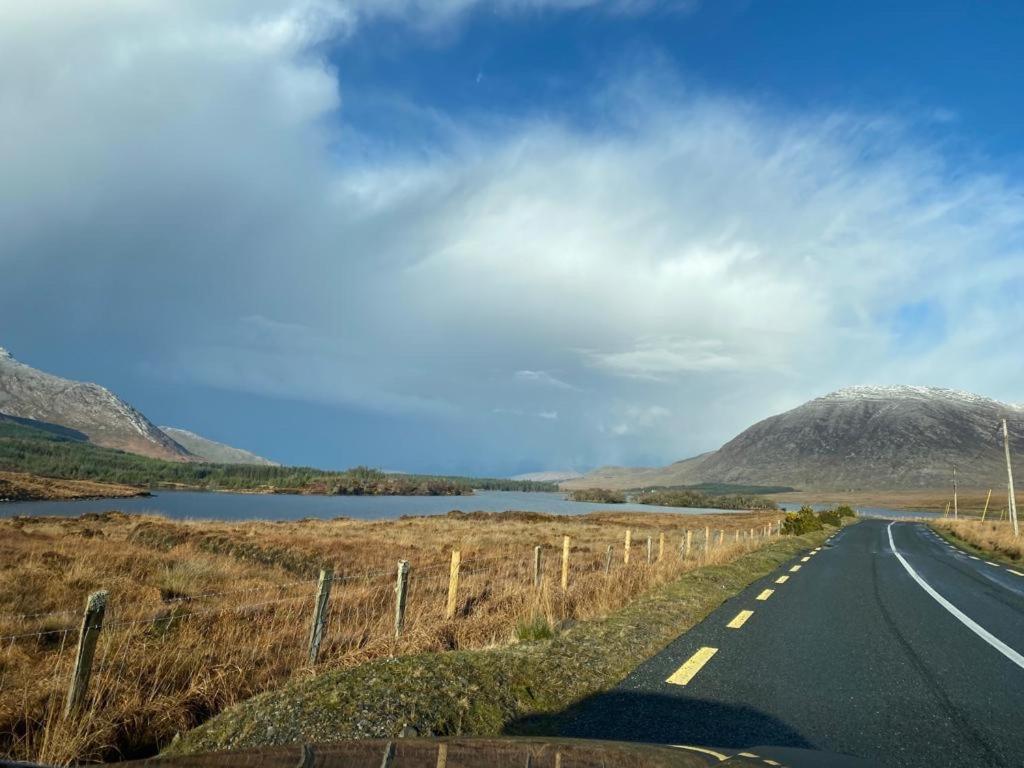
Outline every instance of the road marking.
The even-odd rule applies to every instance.
[[[1002,567],[997,563],[990,561],[985,561],[988,565],[996,567]]]
[[[765,589],[758,595],[756,599],[760,601],[765,601],[774,593],[774,589]]]
[[[806,557],[801,558],[801,562],[803,563],[808,562],[810,558],[809,556],[804,556]]]
[[[738,629],[753,615],[753,611],[749,610],[741,610],[727,625],[728,628]]]
[[[787,581],[789,577],[787,575],[783,575],[779,577],[775,580],[776,585],[777,584],[783,584]]]
[[[801,565],[795,565],[790,568],[790,572],[796,572],[800,570],[801,569]]]
[[[683,686],[689,683],[692,679],[717,652],[718,648],[706,647],[701,647],[668,678],[666,679],[666,683]]]
[[[969,558],[975,560],[979,560],[981,559],[975,556],[971,555],[970,554]]]
[[[1024,573],[1008,568],[1006,570],[1010,573],[1015,575],[1024,577]]]
[[[773,760],[767,759],[763,759],[763,762],[768,765],[775,766],[779,766],[782,765],[778,762]]]
[[[936,601],[969,629],[1019,667],[1024,669],[1024,656],[1023,656],[990,633],[953,605],[928,584],[910,565],[896,548],[892,533],[893,522],[890,522],[887,528],[889,542],[892,552],[911,577]]]
[[[697,752],[707,754],[716,758],[721,762],[726,761],[729,756],[706,748],[684,745],[669,745],[675,748],[683,749]]]

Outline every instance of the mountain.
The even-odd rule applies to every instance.
[[[715,451],[660,468],[633,469],[614,467],[601,468],[579,479],[562,484],[564,488],[603,487],[612,489],[706,483],[790,486],[807,490],[906,490],[950,487],[955,464],[962,488],[1005,488],[1006,476],[999,421],[1006,417],[1011,434],[1011,452],[1018,457],[1024,456],[1024,408],[969,393],[933,387],[894,386],[878,387],[859,386],[842,389],[755,424]]]
[[[581,473],[569,470],[563,470],[561,471],[544,471],[521,474],[513,476],[509,479],[520,481],[547,482],[553,482],[555,483],[580,478],[583,476]]]
[[[105,388],[96,384],[69,380],[37,370],[14,359],[6,349],[0,347],[0,413],[18,419],[41,423],[42,427],[52,432],[58,426],[81,434],[93,444],[151,457],[186,462],[192,458],[186,449],[162,432],[141,413]]]
[[[190,431],[173,427],[161,426],[160,430],[186,449],[193,455],[209,462],[231,464],[245,464],[271,466],[280,466],[279,464],[243,449],[234,447],[205,438]]]

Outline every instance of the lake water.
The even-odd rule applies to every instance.
[[[593,511],[664,511],[685,514],[701,514],[723,510],[690,509],[634,504],[606,504],[568,501],[564,493],[541,492],[480,491],[471,496],[320,496],[272,495],[175,491],[155,491],[152,497],[125,499],[19,502],[0,503],[0,516],[27,515],[51,515],[76,516],[84,513],[114,510],[138,513],[156,513],[179,519],[244,520],[295,520],[309,517],[325,519],[344,517],[360,519],[386,519],[409,515],[444,515],[451,510],[500,512],[510,510],[543,512],[555,514],[581,514]]]
[[[50,515],[75,516],[86,513],[114,510],[138,513],[155,513],[178,519],[241,520],[295,520],[309,517],[325,519],[344,517],[359,519],[388,519],[408,515],[440,515],[453,510],[498,512],[512,510],[572,515],[596,511],[669,512],[683,514],[730,513],[723,510],[668,507],[634,504],[607,504],[569,501],[563,493],[545,492],[480,491],[471,496],[320,496],[272,495],[176,491],[154,491],[154,496],[143,498],[0,503],[0,516],[27,515]],[[866,516],[897,517],[922,514],[880,508],[858,508],[858,512]],[[799,508],[799,504],[781,503],[784,509]]]

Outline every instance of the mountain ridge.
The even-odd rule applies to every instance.
[[[192,454],[201,459],[216,463],[261,465],[266,466],[280,466],[280,464],[249,451],[207,438],[192,431],[180,428],[164,426],[158,428],[185,448]]]
[[[961,487],[984,488],[1006,486],[1005,459],[997,431],[1000,418],[1008,418],[1013,455],[1024,452],[1024,408],[973,393],[936,387],[892,385],[847,387],[807,401],[800,406],[762,420],[742,431],[719,449],[660,468],[599,468],[581,479],[562,483],[563,488],[605,487],[615,489],[669,485],[690,485],[707,482],[739,484],[784,485],[810,490],[916,490],[951,486],[953,465],[957,466]]]
[[[80,432],[96,445],[152,457],[177,461],[189,461],[193,458],[186,449],[161,431],[138,410],[99,384],[68,379],[36,369],[15,359],[7,349],[0,347],[0,414],[61,426]]]

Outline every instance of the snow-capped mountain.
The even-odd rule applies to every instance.
[[[0,414],[62,426],[81,433],[93,444],[157,458],[186,461],[192,458],[188,451],[156,427],[140,412],[105,388],[96,384],[69,380],[40,371],[18,361],[4,348],[0,347]]]
[[[944,388],[901,386],[855,386],[833,392],[755,424],[715,451],[659,469],[603,468],[564,486],[625,488],[658,485],[694,484],[703,482],[792,486],[796,488],[838,490],[932,489],[950,486],[954,464],[962,487],[991,488],[1006,487],[1005,462],[999,428],[1001,418],[1007,418],[1013,453],[1024,462],[1024,408],[974,394]]]

